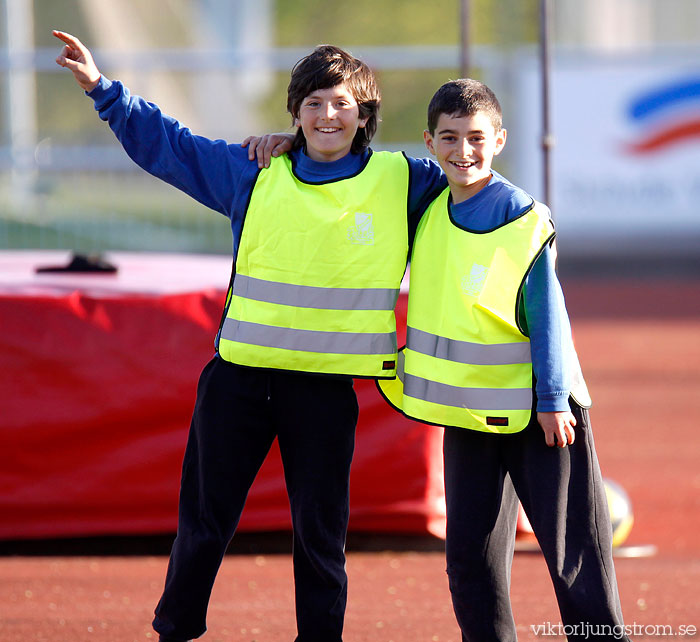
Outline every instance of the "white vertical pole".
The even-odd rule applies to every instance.
[[[11,196],[13,205],[19,208],[27,204],[32,195],[35,178],[35,168],[34,153],[37,141],[37,126],[35,73],[33,68],[34,48],[33,19],[33,0],[4,0],[4,8],[9,67],[8,71],[7,112],[8,117],[12,170],[12,185]]]
[[[200,99],[197,110],[209,124],[215,123],[217,135],[237,140],[259,131],[259,98],[270,87],[273,76],[267,62],[273,41],[272,0],[200,0],[193,6],[197,7],[197,21],[195,26],[204,42],[210,47],[244,51],[253,56],[241,69],[209,71],[199,75],[198,84],[209,89],[196,92]],[[216,88],[216,100],[211,100],[211,88]]]

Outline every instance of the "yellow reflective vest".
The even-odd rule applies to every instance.
[[[395,377],[396,368],[396,331],[394,310],[406,264],[408,247],[407,214],[409,167],[403,154],[374,151],[362,171],[349,178],[323,183],[308,183],[296,178],[288,155],[272,159],[270,168],[259,173],[247,211],[225,314],[218,338],[218,352],[223,359],[240,365],[307,372],[350,375],[360,377]]]
[[[436,199],[422,218],[417,231],[411,264],[406,347],[400,352],[397,379],[379,382],[380,389],[390,403],[409,417],[438,425],[460,427],[488,432],[509,433],[520,431],[528,424],[532,409],[532,367],[529,340],[518,324],[518,303],[524,282],[535,260],[555,236],[547,208],[538,203],[519,217],[491,231],[480,233],[469,232],[455,225],[449,216],[449,189]]]

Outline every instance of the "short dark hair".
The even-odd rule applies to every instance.
[[[331,88],[344,83],[353,95],[359,106],[359,115],[361,119],[367,119],[364,127],[358,129],[352,143],[351,152],[360,153],[368,146],[377,129],[381,97],[374,73],[365,63],[338,47],[330,45],[319,45],[308,55],[297,62],[291,72],[291,78],[288,87],[287,109],[294,119],[298,118],[301,105],[304,99],[316,90]],[[294,149],[302,147],[306,141],[301,127],[299,127],[293,145]]]
[[[502,112],[500,104],[493,91],[481,82],[473,79],[466,78],[447,82],[438,89],[431,100],[428,107],[428,131],[434,135],[440,115],[444,114],[457,117],[472,116],[479,112],[483,112],[488,116],[497,132],[502,129]]]

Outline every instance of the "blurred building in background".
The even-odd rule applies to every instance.
[[[101,70],[152,101],[198,133],[235,142],[250,134],[289,129],[290,117],[284,112],[290,67],[316,44],[327,41],[346,47],[377,69],[384,96],[383,119],[373,147],[427,155],[421,143],[427,102],[439,84],[460,74],[459,0],[357,0],[353,3],[313,0],[167,0],[2,0],[0,71],[2,118],[0,122],[0,248],[63,248],[84,251],[119,249],[166,251],[229,252],[228,222],[151,178],[131,164],[65,70],[53,63],[60,46],[49,34],[54,27],[75,33],[92,49]],[[650,258],[684,257],[692,270],[700,250],[700,5],[696,0],[556,0],[553,18],[554,43],[551,94],[554,133],[552,206],[559,229],[562,255],[588,260],[601,257]],[[502,100],[510,141],[496,168],[542,199],[540,67],[538,53],[538,0],[473,1],[469,43],[472,75],[490,84]]]

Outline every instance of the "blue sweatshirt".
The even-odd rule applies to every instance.
[[[149,173],[183,191],[204,205],[230,218],[233,237],[233,251],[236,256],[248,203],[259,171],[256,161],[248,160],[248,150],[240,145],[198,136],[172,118],[162,114],[158,107],[138,96],[133,95],[118,81],[110,81],[103,76],[98,84],[88,95],[92,98],[101,119],[107,122],[131,159]],[[410,170],[408,205],[409,230],[413,230],[426,207],[445,186],[446,182],[439,165],[431,160],[407,158]],[[353,176],[365,165],[368,150],[361,154],[349,154],[337,161],[327,162],[314,161],[301,150],[290,151],[297,177],[306,182],[325,182]]]
[[[103,76],[98,84],[89,94],[101,119],[107,122],[131,159],[149,173],[181,190],[202,204],[230,218],[233,240],[233,253],[236,258],[248,203],[259,171],[256,161],[248,160],[248,150],[238,145],[195,135],[176,120],[163,114],[157,106],[138,96],[132,96],[120,81],[111,81]],[[564,304],[551,264],[539,269],[540,260],[528,280],[525,296],[527,322],[530,332],[540,411],[566,409],[560,397],[568,398],[567,374],[556,356],[562,354],[560,336],[565,336],[568,326],[553,330],[541,324],[542,316],[565,319],[566,315],[543,313]],[[438,165],[433,160],[409,158],[409,192],[407,208],[409,231],[413,232],[426,207],[446,187],[446,180]],[[336,180],[352,176],[364,165],[367,153],[349,154],[334,162],[315,162],[301,150],[291,151],[295,174],[302,180],[312,182]],[[476,229],[488,229],[490,215],[476,210],[468,221]],[[467,202],[475,201],[485,189]]]

